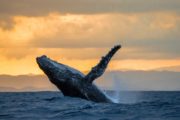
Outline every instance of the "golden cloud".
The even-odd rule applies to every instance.
[[[17,16],[13,17],[13,23],[12,28],[8,29],[3,29],[3,27],[0,27],[0,42],[1,40],[0,47],[20,47],[24,46],[33,47],[77,47],[88,47],[109,46],[119,42],[123,43],[122,39],[123,40],[130,41],[134,39],[145,39],[143,40],[154,38],[158,39],[159,38],[164,37],[167,33],[171,33],[171,29],[175,28],[179,22],[179,16],[169,13],[163,13],[155,14],[157,13],[141,14],[115,14],[81,15],[77,15],[71,14],[63,15],[56,13],[52,13],[47,16],[35,17]]]
[[[149,59],[170,59],[167,65],[170,66],[178,63],[171,59],[179,59],[180,57],[178,52],[179,48],[179,28],[180,20],[177,14],[166,12],[161,12],[159,13],[140,13],[124,14],[120,13],[112,14],[114,13],[100,14],[66,14],[52,13],[46,16],[30,16],[32,17],[24,16],[14,16],[11,23],[6,22],[2,24],[11,24],[12,27],[6,28],[0,23],[0,54],[1,64],[0,62],[1,69],[0,73],[22,74],[29,73],[41,73],[37,70],[37,66],[35,62],[35,58],[40,55],[45,54],[64,63],[78,68],[83,71],[87,71],[98,62],[99,58],[103,55],[115,44],[122,44],[123,48],[115,57],[115,61],[111,62],[115,67],[111,66],[111,70],[132,68],[149,69],[151,68],[147,61],[145,61],[146,65],[139,65],[141,62],[137,65],[126,65],[130,62],[133,64],[137,63],[138,58],[142,60]],[[115,63],[120,64],[119,62],[126,66],[116,68]],[[130,59],[133,61],[125,62],[122,61]],[[159,67],[154,65],[152,68]],[[165,62],[163,65],[158,66],[165,66]]]

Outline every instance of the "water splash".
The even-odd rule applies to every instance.
[[[129,88],[128,89],[128,84],[124,81],[120,79],[118,75],[115,74],[113,77],[112,84],[112,88],[113,90],[111,94],[110,95],[111,98],[114,103],[129,104],[137,103],[139,100],[140,102],[140,100],[142,96],[141,97],[141,92],[133,91],[127,91]],[[122,90],[126,90],[126,91],[122,91]]]
[[[113,77],[113,81],[111,82],[113,82],[112,86],[113,88],[113,92],[111,96],[112,101],[115,103],[119,103],[120,101],[120,84],[121,86],[120,81],[117,75],[114,75]]]

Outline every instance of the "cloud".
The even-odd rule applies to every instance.
[[[37,49],[29,48],[19,48],[15,47],[17,48],[0,48],[0,57],[4,57],[10,59],[23,59],[28,56],[30,55],[30,56],[34,55],[37,51]]]
[[[112,34],[108,34],[104,33],[104,29],[107,29],[107,32],[111,32],[111,26],[108,22],[107,20],[103,22],[103,20],[109,16],[105,15],[94,15],[90,16],[86,15],[67,15],[55,14],[56,13],[43,17],[33,17],[17,16],[12,18],[14,23],[11,29],[3,29],[5,28],[1,27],[0,32],[1,37],[0,38],[1,41],[0,46],[3,47],[10,46],[10,44],[6,45],[6,41],[8,41],[14,45],[15,46],[20,46],[41,47],[73,47],[71,46],[78,47],[83,47],[83,46],[87,47],[88,43],[91,47],[94,43],[94,41],[97,41],[102,35],[105,39],[104,44],[114,43],[112,39],[116,40],[116,38]],[[86,45],[82,44],[86,43]],[[96,23],[94,21],[95,19]]]
[[[1,53],[9,57],[12,56],[17,56],[16,58],[22,57],[29,53],[33,48],[36,53],[38,48],[45,48],[51,51],[50,49],[55,48],[76,49],[80,49],[80,51],[76,52],[77,54],[81,53],[83,59],[94,58],[98,58],[90,53],[96,53],[97,48],[104,48],[101,52],[97,52],[98,55],[103,51],[107,50],[111,47],[116,44],[122,44],[123,48],[122,53],[123,58],[122,58],[120,54],[118,58],[124,59],[163,59],[161,58],[170,59],[179,58],[179,48],[180,40],[179,42],[180,17],[176,14],[161,12],[163,13],[133,14],[109,14],[87,15],[77,15],[71,14],[65,15],[56,13],[52,13],[46,16],[31,17],[23,16],[16,16],[12,18],[12,24],[10,28],[4,28],[2,24],[0,27],[0,48],[6,48],[6,50]],[[79,58],[80,55],[72,55],[75,58]],[[82,53],[81,48],[86,52]],[[96,50],[90,49],[86,48],[93,48]],[[17,46],[20,48],[16,50]],[[88,53],[90,55],[84,55]],[[66,55],[69,57],[71,55]]]
[[[122,44],[122,49],[114,56],[114,60],[111,65],[111,69],[119,70],[122,66],[123,69],[133,68],[148,69],[158,67],[174,66],[179,65],[180,55],[180,46],[179,48],[180,40],[180,16],[179,14],[180,10],[179,6],[180,2],[179,0],[153,0],[149,1],[139,0],[97,0],[99,1],[91,0],[79,0],[75,1],[69,0],[55,0],[51,1],[47,0],[33,0],[29,1],[25,0],[18,1],[14,0],[10,2],[6,0],[0,0],[0,59],[1,63],[0,64],[1,68],[0,73],[20,74],[35,73],[42,73],[37,70],[37,66],[35,62],[35,58],[40,55],[45,54],[64,63],[84,71],[89,70],[93,65],[97,63],[100,57],[106,54],[111,47],[116,44]]]
[[[144,12],[165,11],[169,11],[179,13],[180,7],[179,9],[180,1],[178,0],[153,0],[149,1],[139,0],[99,0],[85,0],[87,1],[81,0],[75,0],[77,1],[71,0],[55,0],[51,1],[47,0],[35,0],[27,1],[29,0],[24,0],[18,1],[20,0],[14,0],[10,2],[6,0],[1,0],[0,9],[1,14],[4,16],[13,16],[17,15],[34,16],[39,16],[46,15],[52,12],[57,12],[67,14],[69,13],[74,14],[87,14],[108,13],[133,13]]]

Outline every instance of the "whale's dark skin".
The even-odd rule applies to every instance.
[[[96,78],[100,77],[104,72],[109,62],[112,57],[118,50],[118,49],[122,47],[119,45],[115,46],[114,46],[105,57],[102,57],[101,61],[94,67],[91,70],[87,75],[85,75],[79,71],[73,68],[63,64],[57,62],[53,60],[52,60],[44,55],[40,57],[37,57],[36,60],[41,70],[47,75],[49,79],[53,84],[57,86],[57,88],[61,90],[64,96],[66,96],[77,97],[96,102],[114,102],[106,96],[93,82]]]

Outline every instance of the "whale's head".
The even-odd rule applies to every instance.
[[[36,59],[37,63],[42,71],[46,74],[51,81],[51,82],[55,83],[60,82],[64,82],[68,80],[72,79],[72,76],[78,76],[80,79],[84,77],[84,76],[85,75],[80,72],[76,70],[75,69],[63,64],[57,62],[53,60],[52,60],[46,56],[44,55],[40,57],[37,57]]]
[[[51,59],[44,55],[40,57],[38,57],[37,56],[36,61],[40,68],[48,77],[51,81],[51,82],[55,83],[59,82],[63,82],[64,81],[63,76],[63,72],[65,72],[65,71],[61,65],[55,61],[51,60]]]
[[[36,61],[37,63],[41,69],[42,70],[46,73],[46,72],[50,73],[48,72],[55,72],[51,70],[55,70],[59,65],[57,62],[52,60],[45,55],[43,55],[41,56],[36,58]]]

